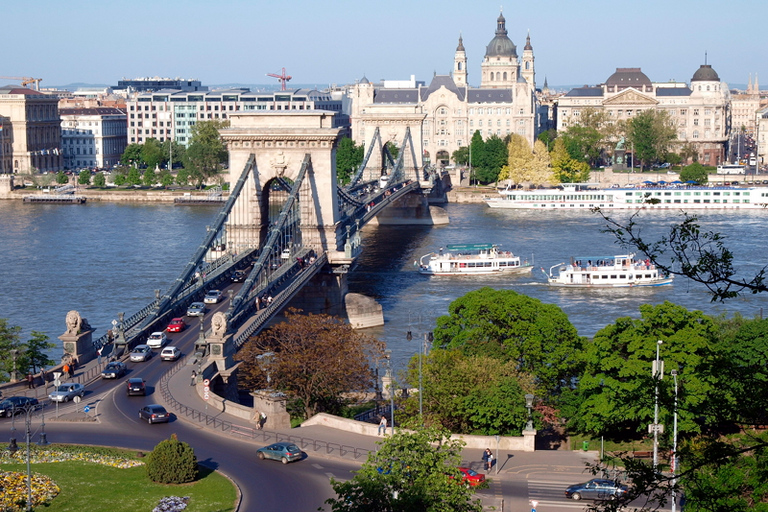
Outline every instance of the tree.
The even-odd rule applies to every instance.
[[[680,173],[680,180],[684,182],[692,181],[699,185],[705,185],[708,181],[708,174],[705,168],[698,161],[684,167]]]
[[[627,131],[627,137],[633,144],[634,157],[649,167],[655,162],[665,157],[671,144],[676,140],[676,131],[673,123],[667,111],[647,109],[634,116],[628,124]]]
[[[528,182],[534,185],[539,185],[553,182],[554,178],[549,167],[550,159],[545,144],[537,140],[532,151],[527,139],[517,134],[512,134],[507,148],[508,164],[500,173],[499,179],[508,179],[517,184]]]
[[[504,361],[485,355],[468,355],[458,350],[447,350],[436,348],[422,361],[423,421],[425,425],[444,428],[453,433],[484,435],[520,435],[528,417],[523,394],[536,392],[532,376],[519,372],[514,361]],[[417,418],[419,414],[419,397],[416,393],[403,402],[403,417]],[[407,378],[410,388],[419,388],[419,378],[418,355],[410,363]]]
[[[698,160],[698,150],[696,146],[689,142],[682,146],[679,152],[683,163],[687,163],[688,161],[697,162]]]
[[[128,185],[132,186],[136,186],[141,185],[142,181],[141,175],[139,171],[136,167],[132,167],[128,172],[125,182]]]
[[[174,140],[168,139],[162,142],[161,146],[163,157],[162,164],[168,163],[167,169],[172,172],[174,162],[176,163],[183,162],[185,158],[186,148],[185,146],[180,144]]]
[[[587,127],[579,125],[571,125],[567,129],[560,137],[563,141],[568,152],[573,159],[582,162],[586,162],[590,167],[597,164],[601,154],[604,141],[604,136],[599,130],[593,127]]]
[[[182,186],[185,186],[189,184],[190,174],[186,168],[181,168],[177,173],[176,179],[176,183]]]
[[[298,310],[292,309],[286,315],[286,321],[275,326],[245,344],[238,356],[243,362],[242,377],[246,385],[263,388],[268,386],[267,374],[272,386],[299,401],[305,418],[324,410],[337,411],[345,393],[366,391],[373,386],[372,374],[369,362],[370,358],[382,356],[382,343],[356,331],[349,325],[329,315],[301,314]],[[259,358],[267,353],[271,356]]]
[[[106,178],[103,172],[99,172],[94,175],[93,180],[93,186],[101,188],[104,188],[106,185]]]
[[[157,183],[157,176],[155,172],[154,167],[148,167],[144,172],[142,176],[142,184],[147,187],[150,187]]]
[[[463,485],[457,485],[461,477],[457,468],[462,462],[461,450],[463,443],[450,438],[448,432],[432,429],[420,429],[414,432],[399,431],[380,444],[379,450],[370,452],[367,460],[351,480],[341,481],[331,478],[331,484],[338,497],[328,499],[325,503],[335,512],[481,512],[482,506],[479,500],[472,500],[473,489]]]
[[[167,160],[167,153],[164,153],[163,148],[160,141],[154,138],[148,138],[141,148],[141,159],[144,164],[146,164],[147,168],[153,171],[162,163]]]
[[[468,165],[469,161],[469,146],[463,146],[458,149],[452,153],[451,158],[456,165]]]
[[[56,362],[46,354],[46,351],[53,349],[56,345],[48,340],[51,339],[44,333],[32,330],[31,334],[32,338],[26,342],[22,358],[24,366],[22,367],[30,369],[34,374],[41,368],[52,365]]]
[[[614,439],[630,438],[646,430],[648,423],[653,423],[654,409],[654,380],[651,374],[651,367],[656,355],[657,340],[664,341],[660,348],[665,364],[665,373],[676,369],[685,379],[685,393],[681,395],[679,426],[681,432],[698,432],[702,425],[697,422],[705,418],[703,406],[713,386],[703,369],[714,356],[715,323],[700,311],[689,311],[680,306],[667,302],[658,305],[644,305],[640,307],[641,319],[624,317],[598,331],[592,340],[585,343],[582,352],[584,367],[577,386],[578,406],[570,415],[569,427],[579,432]],[[662,423],[671,424],[671,407],[664,407]],[[670,397],[668,382],[664,382],[663,397]]]
[[[70,181],[68,177],[63,171],[59,171],[56,175],[56,183],[61,185],[66,184]]]
[[[363,145],[357,146],[353,140],[348,137],[343,137],[339,143],[336,153],[336,167],[337,179],[340,185],[346,185],[351,181],[351,177],[355,174],[357,170],[362,163],[364,156],[364,149]]]
[[[192,482],[197,478],[198,470],[197,460],[193,448],[187,443],[179,441],[175,433],[170,438],[160,442],[147,457],[146,469],[149,479],[155,482],[165,484],[182,484]]]
[[[469,164],[471,168],[483,168],[486,166],[485,147],[485,143],[479,131],[475,131],[470,142],[469,159],[470,157]]]
[[[197,188],[202,188],[204,182],[218,174],[223,169],[222,164],[228,159],[228,152],[219,135],[219,130],[230,125],[228,121],[216,120],[198,122],[192,129],[192,135],[185,156],[185,166],[188,170],[192,179],[196,182]]]
[[[459,350],[468,355],[487,355],[505,362],[514,362],[516,371],[532,375],[542,393],[553,397],[569,386],[580,372],[578,354],[584,341],[559,307],[517,293],[511,290],[496,290],[485,287],[469,293],[452,302],[449,307],[449,315],[438,317],[434,337],[434,346]]]
[[[114,177],[113,181],[115,185],[119,187],[125,185],[127,182],[127,174],[124,172],[120,171],[116,171],[114,175]]]
[[[172,185],[174,181],[174,179],[170,171],[166,168],[161,170],[158,176],[158,179],[161,185],[166,188]]]
[[[572,158],[566,149],[564,140],[559,138],[554,141],[554,145],[550,155],[552,170],[555,179],[561,183],[578,183],[589,181],[590,169],[588,164]]]
[[[558,134],[555,129],[549,129],[542,132],[538,135],[537,139],[543,142],[547,148],[550,152],[553,145],[557,138]]]
[[[10,380],[10,376],[14,369],[14,362],[11,350],[18,350],[20,354],[23,347],[20,338],[21,327],[8,325],[8,319],[0,318],[0,382],[6,382]],[[18,356],[17,357],[15,370],[22,368],[19,363]]]
[[[142,154],[142,145],[140,144],[132,143],[127,146],[123,153],[121,157],[121,163],[124,165],[128,165],[136,167],[143,163]]]
[[[390,140],[386,144],[386,148],[389,153],[394,161],[397,161],[399,154],[399,149],[395,142]]]
[[[90,185],[91,177],[91,171],[86,169],[80,172],[78,176],[78,184],[81,185]]]

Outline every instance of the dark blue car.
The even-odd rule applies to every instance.
[[[628,487],[611,480],[605,479],[593,479],[587,482],[573,485],[568,487],[565,491],[566,498],[577,500],[585,499],[594,500],[613,500],[624,497],[628,491]]]

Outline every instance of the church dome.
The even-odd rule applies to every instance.
[[[700,67],[694,74],[691,81],[714,81],[719,82],[720,80],[718,75],[715,71],[710,65],[705,64],[700,66]]]
[[[512,57],[517,58],[516,47],[513,42],[509,39],[507,31],[505,27],[505,18],[500,14],[497,20],[497,28],[495,36],[487,46],[485,57]]]
[[[616,86],[620,89],[628,87],[632,87],[640,89],[644,86],[650,86],[652,81],[642,72],[640,68],[617,68],[615,72],[606,80],[606,85],[611,86]]]

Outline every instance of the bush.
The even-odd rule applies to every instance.
[[[148,456],[146,465],[148,477],[154,482],[166,484],[178,484],[192,482],[197,478],[197,459],[191,446],[178,440],[176,434],[173,434],[170,439],[161,441]]]

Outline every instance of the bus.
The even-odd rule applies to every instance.
[[[717,174],[723,175],[734,174],[744,174],[745,170],[744,166],[739,164],[722,164],[717,166]]]

